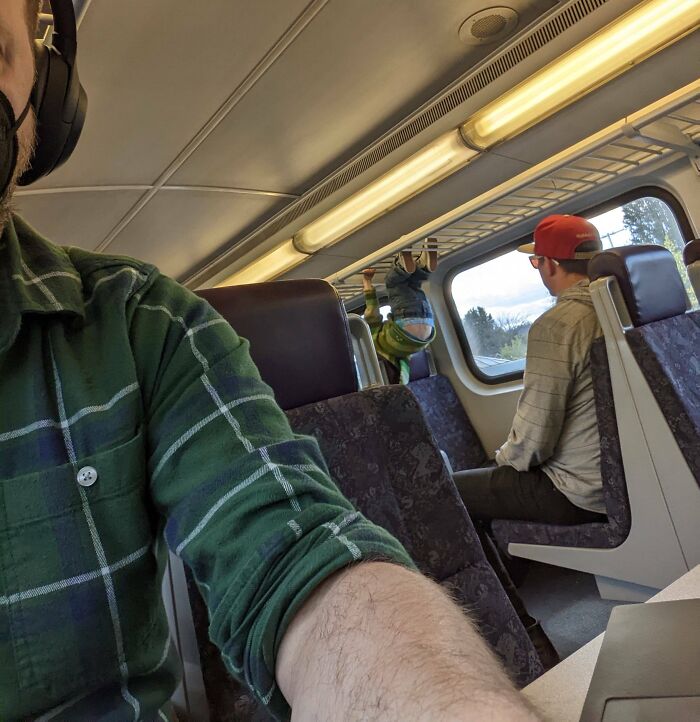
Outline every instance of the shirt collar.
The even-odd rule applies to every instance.
[[[590,279],[586,278],[579,281],[566,289],[559,294],[557,298],[557,302],[564,299],[568,296],[580,295],[581,291],[588,288],[590,285]]]
[[[6,224],[0,240],[0,352],[10,346],[18,333],[24,314],[61,315],[84,318],[85,311],[82,280],[65,249],[52,244],[43,238],[18,216],[14,215]]]

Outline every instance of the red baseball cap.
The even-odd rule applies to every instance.
[[[533,235],[534,243],[524,244],[517,249],[521,252],[560,260],[589,259],[603,248],[598,231],[595,226],[585,219],[574,215],[550,215],[542,220],[536,227]],[[596,243],[596,249],[579,252],[575,251],[582,243]]]

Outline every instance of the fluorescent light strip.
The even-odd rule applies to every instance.
[[[546,118],[697,28],[700,21],[700,0],[647,0],[510,91],[472,116],[461,128],[467,142],[477,148],[487,149],[518,134]]]
[[[265,281],[274,278],[291,269],[307,258],[306,254],[298,252],[295,248],[291,238],[284,242],[235,273],[216,286],[238,285]]]
[[[700,0],[647,0],[574,49],[472,116],[459,130],[468,144],[479,151],[466,149],[452,132],[441,137],[304,228],[293,237],[298,250],[312,253],[337,242],[439,181],[465,166],[482,151],[518,134],[631,67],[694,29],[700,21]]]
[[[504,198],[510,194],[528,186],[569,163],[624,137],[626,127],[641,128],[696,100],[700,100],[700,83],[699,79],[660,99],[629,116],[619,120],[585,139],[481,194],[422,226],[382,247],[329,276],[324,279],[331,283],[338,284],[400,251],[432,235],[439,235],[440,231],[470,214],[478,214],[479,210]],[[530,221],[531,217],[523,220]]]
[[[302,229],[294,237],[229,278],[224,284],[267,280],[283,273],[304,260],[305,256],[338,242],[428,188],[469,164],[485,150],[524,131],[697,28],[700,21],[700,0],[647,0],[495,101],[476,113],[458,129],[445,134]]]
[[[313,253],[330,244],[338,241],[466,165],[480,153],[467,147],[463,141],[457,129],[440,137],[412,156],[307,226],[294,237],[294,243],[298,249],[308,253]]]

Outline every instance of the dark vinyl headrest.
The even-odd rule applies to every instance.
[[[665,247],[650,244],[625,246],[599,252],[589,263],[589,275],[592,281],[602,277],[614,276],[617,280],[632,323],[636,327],[655,321],[686,313],[687,305],[687,296],[673,256]]]
[[[278,404],[285,410],[357,391],[358,385],[354,359],[345,310],[335,289],[324,280],[304,279],[253,284],[210,289],[199,292],[230,324],[238,334],[250,341],[250,353],[264,381],[272,387]]]
[[[683,251],[683,259],[686,266],[696,262],[700,261],[700,239],[694,239],[687,243]]]
[[[410,374],[409,381],[416,381],[421,379],[428,378],[431,374],[430,364],[429,362],[427,350],[422,350],[412,355],[409,359]]]

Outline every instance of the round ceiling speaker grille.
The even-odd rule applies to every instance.
[[[518,24],[519,18],[518,13],[511,8],[501,6],[484,9],[468,17],[461,26],[459,30],[459,38],[468,45],[481,45],[494,43],[503,39],[513,33]]]

